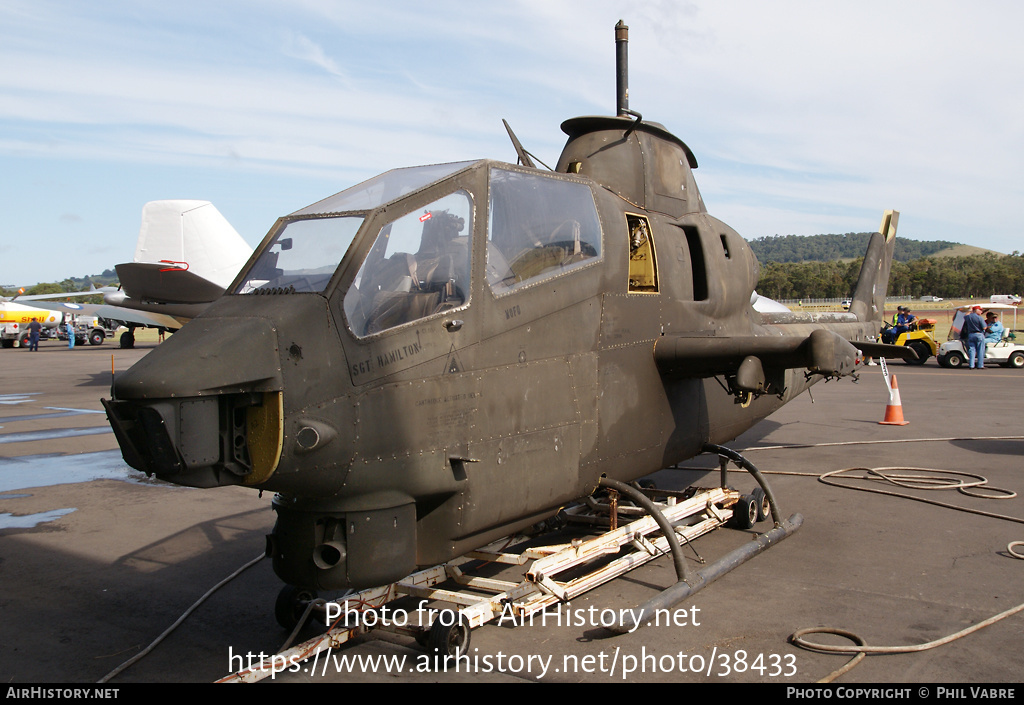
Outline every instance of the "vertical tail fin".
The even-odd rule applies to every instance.
[[[168,266],[178,266],[206,279],[223,289],[230,283],[252,253],[252,249],[216,208],[209,201],[183,200],[163,200],[148,202],[143,208],[142,221],[134,259],[136,263],[164,263]]]
[[[209,201],[177,200],[161,200],[147,203],[143,209],[141,226],[133,262],[115,265],[123,292],[130,298],[142,301],[189,304],[210,302],[219,297],[251,255],[252,249]]]
[[[850,310],[862,321],[874,320],[881,321],[883,314],[890,273],[899,216],[899,211],[888,210],[884,213],[879,232],[871,236],[859,276]]]

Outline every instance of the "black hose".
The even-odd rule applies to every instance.
[[[645,509],[658,524],[666,538],[673,558],[678,580],[685,582],[689,581],[689,576],[682,549],[674,530],[657,506],[644,494],[630,485],[602,476],[599,480],[599,485],[615,490],[628,497]]]
[[[776,500],[769,486],[757,468],[742,455],[726,447],[706,442],[702,448],[704,452],[715,453],[736,463],[745,469],[752,475],[764,492],[769,501],[773,522],[776,527],[782,525],[782,518],[777,506]]]

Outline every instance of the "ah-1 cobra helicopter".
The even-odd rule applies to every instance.
[[[561,125],[569,138],[554,170],[538,169],[509,129],[521,164],[483,160],[394,169],[279,219],[223,298],[116,379],[105,407],[127,463],[169,482],[198,487],[241,485],[276,492],[277,523],[267,547],[277,573],[286,583],[311,589],[361,588],[397,581],[418,566],[438,564],[551,516],[561,505],[591,493],[603,477],[631,481],[735,438],[822,378],[851,374],[861,352],[906,357],[906,351],[874,343],[883,309],[898,214],[890,212],[871,240],[849,312],[823,314],[761,313],[752,306],[760,266],[739,233],[707,213],[692,172],[698,162],[683,140],[628,109],[625,73],[626,27],[616,26],[619,63],[617,116],[572,118]]]

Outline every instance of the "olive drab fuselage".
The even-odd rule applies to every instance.
[[[115,381],[108,412],[128,464],[174,483],[204,487],[238,484],[276,492],[277,525],[268,545],[277,573],[288,583],[313,588],[367,587],[399,579],[419,565],[434,565],[536,522],[594,489],[601,475],[628,481],[698,454],[705,444],[730,441],[821,377],[849,373],[856,352],[846,341],[864,341],[877,331],[893,233],[876,236],[851,312],[820,316],[758,313],[751,304],[759,267],[748,245],[735,231],[707,213],[692,175],[696,162],[687,146],[659,125],[623,117],[572,119],[562,126],[570,138],[554,172],[487,160],[395,170],[278,220],[226,295]]]

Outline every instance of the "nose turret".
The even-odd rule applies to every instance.
[[[127,371],[115,378],[111,400],[103,402],[126,462],[132,467],[176,484],[200,487],[262,483],[272,474],[280,457],[283,384],[275,329],[270,321],[257,318],[201,318],[189,324]]]

